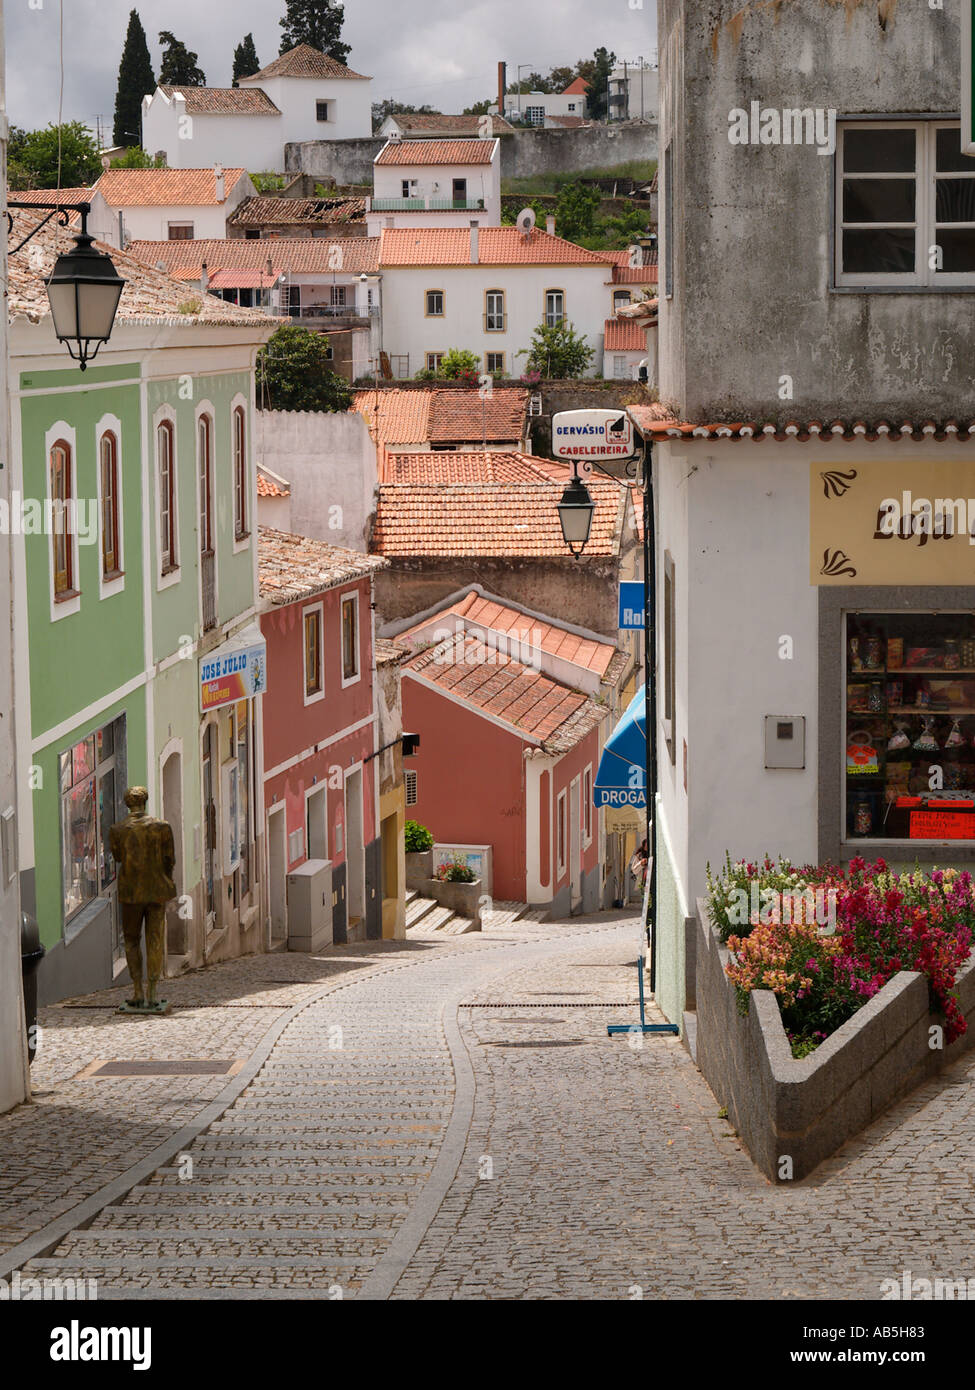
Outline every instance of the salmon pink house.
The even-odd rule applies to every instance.
[[[604,906],[606,847],[600,816],[593,804],[593,781],[618,682],[626,670],[629,658],[604,637],[545,617],[488,593],[475,585],[409,624],[397,624],[396,641],[415,650],[401,667],[404,724],[420,735],[422,753],[407,789],[408,814],[428,827],[437,843],[492,845],[494,898],[527,903],[559,917]]]
[[[387,561],[263,526],[259,530],[259,585],[262,634],[266,640],[268,682],[264,702],[264,784],[272,945],[285,942],[294,949],[312,949],[298,939],[305,934],[299,897],[311,884],[327,883],[329,902],[315,904],[328,910],[330,939],[339,942],[383,936],[383,837],[390,838],[393,827],[381,825],[378,787],[379,747],[373,656],[372,574]]]

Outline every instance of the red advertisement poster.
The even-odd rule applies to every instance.
[[[910,837],[920,839],[967,839],[975,837],[975,816],[968,812],[960,811],[913,810],[910,814]]]

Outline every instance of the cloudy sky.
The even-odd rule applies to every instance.
[[[603,45],[630,62],[653,53],[655,44],[655,1],[613,0],[447,0],[346,0],[343,40],[351,45],[350,67],[374,78],[374,99],[389,97],[454,113],[496,92],[496,62],[506,60],[512,81],[516,63],[544,72],[552,66],[573,63]],[[259,59],[265,64],[278,54],[282,0],[143,0],[136,5],[148,36],[154,67],[158,73],[160,50],[156,39],[160,29],[168,29],[197,54],[210,86],[230,86],[233,49],[247,31],[253,32]],[[120,56],[132,0],[63,0],[63,119],[79,119],[93,126],[97,115],[111,122]],[[12,124],[31,129],[57,119],[60,82],[58,0],[6,0],[7,110]]]

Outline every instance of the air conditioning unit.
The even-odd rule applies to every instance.
[[[310,859],[287,875],[288,950],[315,954],[333,943],[332,903],[332,861],[321,859]]]

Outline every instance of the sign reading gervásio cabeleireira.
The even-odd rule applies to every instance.
[[[590,409],[555,413],[552,424],[552,451],[556,458],[588,460],[631,458],[635,450],[634,424],[624,409]]]

